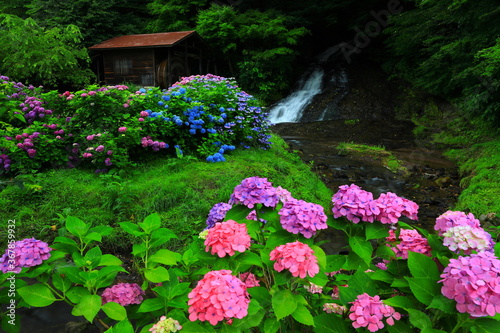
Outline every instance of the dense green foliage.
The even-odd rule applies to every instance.
[[[49,239],[54,236],[51,226],[60,227],[63,222],[58,216],[68,214],[90,221],[95,225],[114,225],[123,221],[139,221],[151,213],[158,212],[167,226],[183,237],[190,235],[192,230],[203,229],[208,212],[214,203],[226,201],[236,185],[244,178],[256,175],[264,177],[285,187],[294,195],[308,201],[328,206],[332,194],[313,172],[300,159],[298,155],[288,152],[286,144],[281,138],[273,137],[273,149],[264,151],[260,150],[236,150],[225,163],[208,163],[191,159],[160,159],[115,173],[98,175],[89,171],[78,169],[66,169],[50,170],[30,175],[21,175],[15,178],[21,186],[10,184],[0,193],[0,215],[15,219],[18,224],[18,238],[27,237],[36,237],[40,239]],[[122,240],[112,239],[105,246],[120,248],[126,244]],[[1,228],[7,227],[2,223]]]
[[[90,61],[87,50],[81,44],[82,38],[79,27],[72,25],[68,25],[46,29],[41,28],[34,19],[28,18],[24,20],[16,16],[10,15],[0,15],[0,28],[2,32],[0,36],[0,42],[2,46],[0,50],[0,73],[13,77],[20,81],[28,81],[35,85],[44,85],[48,87],[53,87],[63,84],[79,86],[89,83],[94,74],[87,68]]]
[[[500,31],[498,20],[499,9],[497,0],[472,1],[442,0],[421,1],[408,1],[408,5],[416,6],[391,18],[391,25],[384,31],[388,36],[387,42],[389,55],[386,59],[386,66],[390,72],[407,80],[431,93],[451,99],[456,99],[466,110],[475,115],[481,115],[500,124],[499,84],[500,62],[500,46],[498,38]]]

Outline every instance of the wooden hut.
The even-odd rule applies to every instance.
[[[208,44],[194,31],[182,31],[178,32],[171,32],[148,34],[127,35],[113,38],[95,45],[89,48],[93,62],[93,67],[101,83],[111,85],[127,83],[131,83],[143,86],[158,86],[162,88],[168,87],[182,77],[197,74],[217,73],[215,62],[210,58]]]

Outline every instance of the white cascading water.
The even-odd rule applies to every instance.
[[[320,68],[315,68],[308,77],[302,78],[298,89],[288,96],[280,101],[270,109],[270,113],[267,119],[272,123],[295,122],[299,122],[305,109],[311,102],[314,96],[322,92],[322,83],[324,75],[324,71]]]

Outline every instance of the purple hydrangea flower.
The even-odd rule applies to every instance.
[[[266,178],[254,177],[250,177],[243,180],[240,184],[236,186],[230,198],[229,203],[233,205],[238,204],[242,204],[252,209],[257,204],[262,204],[268,207],[274,207],[278,204],[279,200],[276,190]]]
[[[476,219],[472,213],[466,214],[460,211],[447,211],[441,215],[436,219],[436,223],[434,229],[438,231],[438,235],[441,236],[446,232],[448,228],[459,226],[470,226],[474,228],[480,228],[480,221]]]
[[[4,273],[19,273],[23,267],[31,267],[40,265],[43,261],[49,259],[51,248],[49,248],[47,243],[37,240],[34,238],[30,238],[19,241],[16,241],[13,246],[9,245],[4,254],[0,259],[0,270]]]
[[[212,228],[217,222],[221,222],[225,219],[226,213],[233,207],[230,204],[221,202],[214,205],[209,212],[207,220],[206,219],[207,229],[208,229]]]
[[[371,222],[375,220],[376,216],[380,214],[380,210],[373,198],[372,193],[363,190],[358,186],[354,184],[346,185],[339,186],[339,191],[332,197],[333,206],[332,211],[336,219],[344,215],[350,222],[357,223],[360,221]]]
[[[469,313],[472,317],[493,316],[500,312],[500,262],[494,254],[488,251],[483,251],[466,257],[461,256],[456,259],[450,259],[450,262],[441,275],[442,280],[438,281],[443,283],[441,290],[442,294],[448,298],[456,301],[456,309],[461,313]]]
[[[141,289],[140,286],[134,283],[119,283],[104,290],[101,297],[102,299],[102,304],[105,304],[109,302],[115,302],[123,306],[126,306],[132,304],[140,304],[142,301],[145,294],[144,290]]]
[[[317,233],[315,232],[318,230],[327,228],[326,219],[327,221],[327,216],[325,215],[323,207],[319,205],[301,200],[290,200],[285,202],[279,212],[281,224],[285,230],[295,234],[302,233],[306,238],[310,238]]]

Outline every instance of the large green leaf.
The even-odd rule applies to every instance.
[[[439,288],[439,284],[437,284],[435,279],[425,278],[414,278],[406,277],[406,279],[409,283],[410,288],[415,297],[421,302],[426,305],[430,305],[432,301],[435,296],[440,295]]]
[[[159,283],[170,280],[169,279],[169,274],[166,268],[165,268],[161,266],[151,269],[147,269],[145,272],[145,277],[151,282],[155,283]]]
[[[292,317],[300,323],[305,325],[314,326],[314,319],[307,307],[303,305],[298,305],[294,312],[292,313]]]
[[[57,300],[51,290],[45,285],[39,283],[27,286],[18,289],[17,291],[24,301],[30,305],[36,307],[45,307],[50,305]]]
[[[420,329],[421,330],[428,329],[432,328],[432,323],[428,315],[418,310],[412,309],[407,309],[407,310],[409,314],[409,319],[412,325]]]
[[[436,282],[439,280],[440,276],[436,263],[432,259],[427,256],[423,254],[409,251],[408,254],[408,266],[413,277],[420,278],[427,278],[435,280]]]
[[[166,249],[161,249],[149,257],[149,261],[159,263],[166,265],[171,265],[171,266],[175,265],[182,259],[182,255],[176,252],[171,251]]]
[[[439,295],[434,296],[429,306],[429,308],[433,308],[438,309],[448,314],[455,314],[459,312],[456,309],[456,305],[457,303],[453,300],[449,299],[440,293]]]
[[[120,321],[125,319],[127,316],[126,309],[121,305],[115,302],[109,302],[103,305],[102,304],[102,309],[106,315],[110,318],[114,320]]]
[[[352,332],[352,331],[341,317],[334,314],[321,314],[321,315],[314,317],[314,323],[315,325],[314,332],[319,333],[348,333]]]
[[[384,238],[388,237],[389,233],[388,232],[388,228],[380,223],[381,222],[376,222],[372,223],[369,223],[365,224],[366,241],[367,240]]]
[[[368,265],[370,265],[371,260],[373,251],[373,247],[371,243],[363,238],[359,236],[349,237],[349,244],[353,252],[354,252]]]
[[[145,218],[143,222],[139,222],[138,225],[143,229],[146,234],[150,234],[155,230],[161,227],[161,219],[158,213],[154,213],[149,215]]]
[[[129,222],[120,222],[119,224],[122,229],[126,232],[134,236],[140,237],[141,236],[145,234],[145,233],[140,230],[137,224],[136,224]]]
[[[81,298],[79,302],[73,309],[72,314],[76,316],[84,316],[89,322],[93,322],[95,317],[101,308],[102,301],[100,296],[96,295],[86,295]]]
[[[85,236],[89,229],[91,225],[84,222],[78,218],[70,216],[69,215],[66,219],[66,223],[65,225],[67,230],[73,235],[77,237],[82,238]]]
[[[275,313],[277,319],[279,320],[293,313],[297,309],[297,304],[295,299],[291,291],[286,289],[286,290],[277,291],[272,297],[272,307]]]
[[[143,301],[139,307],[137,311],[138,313],[151,312],[164,308],[165,305],[163,300],[160,298],[151,298]]]

